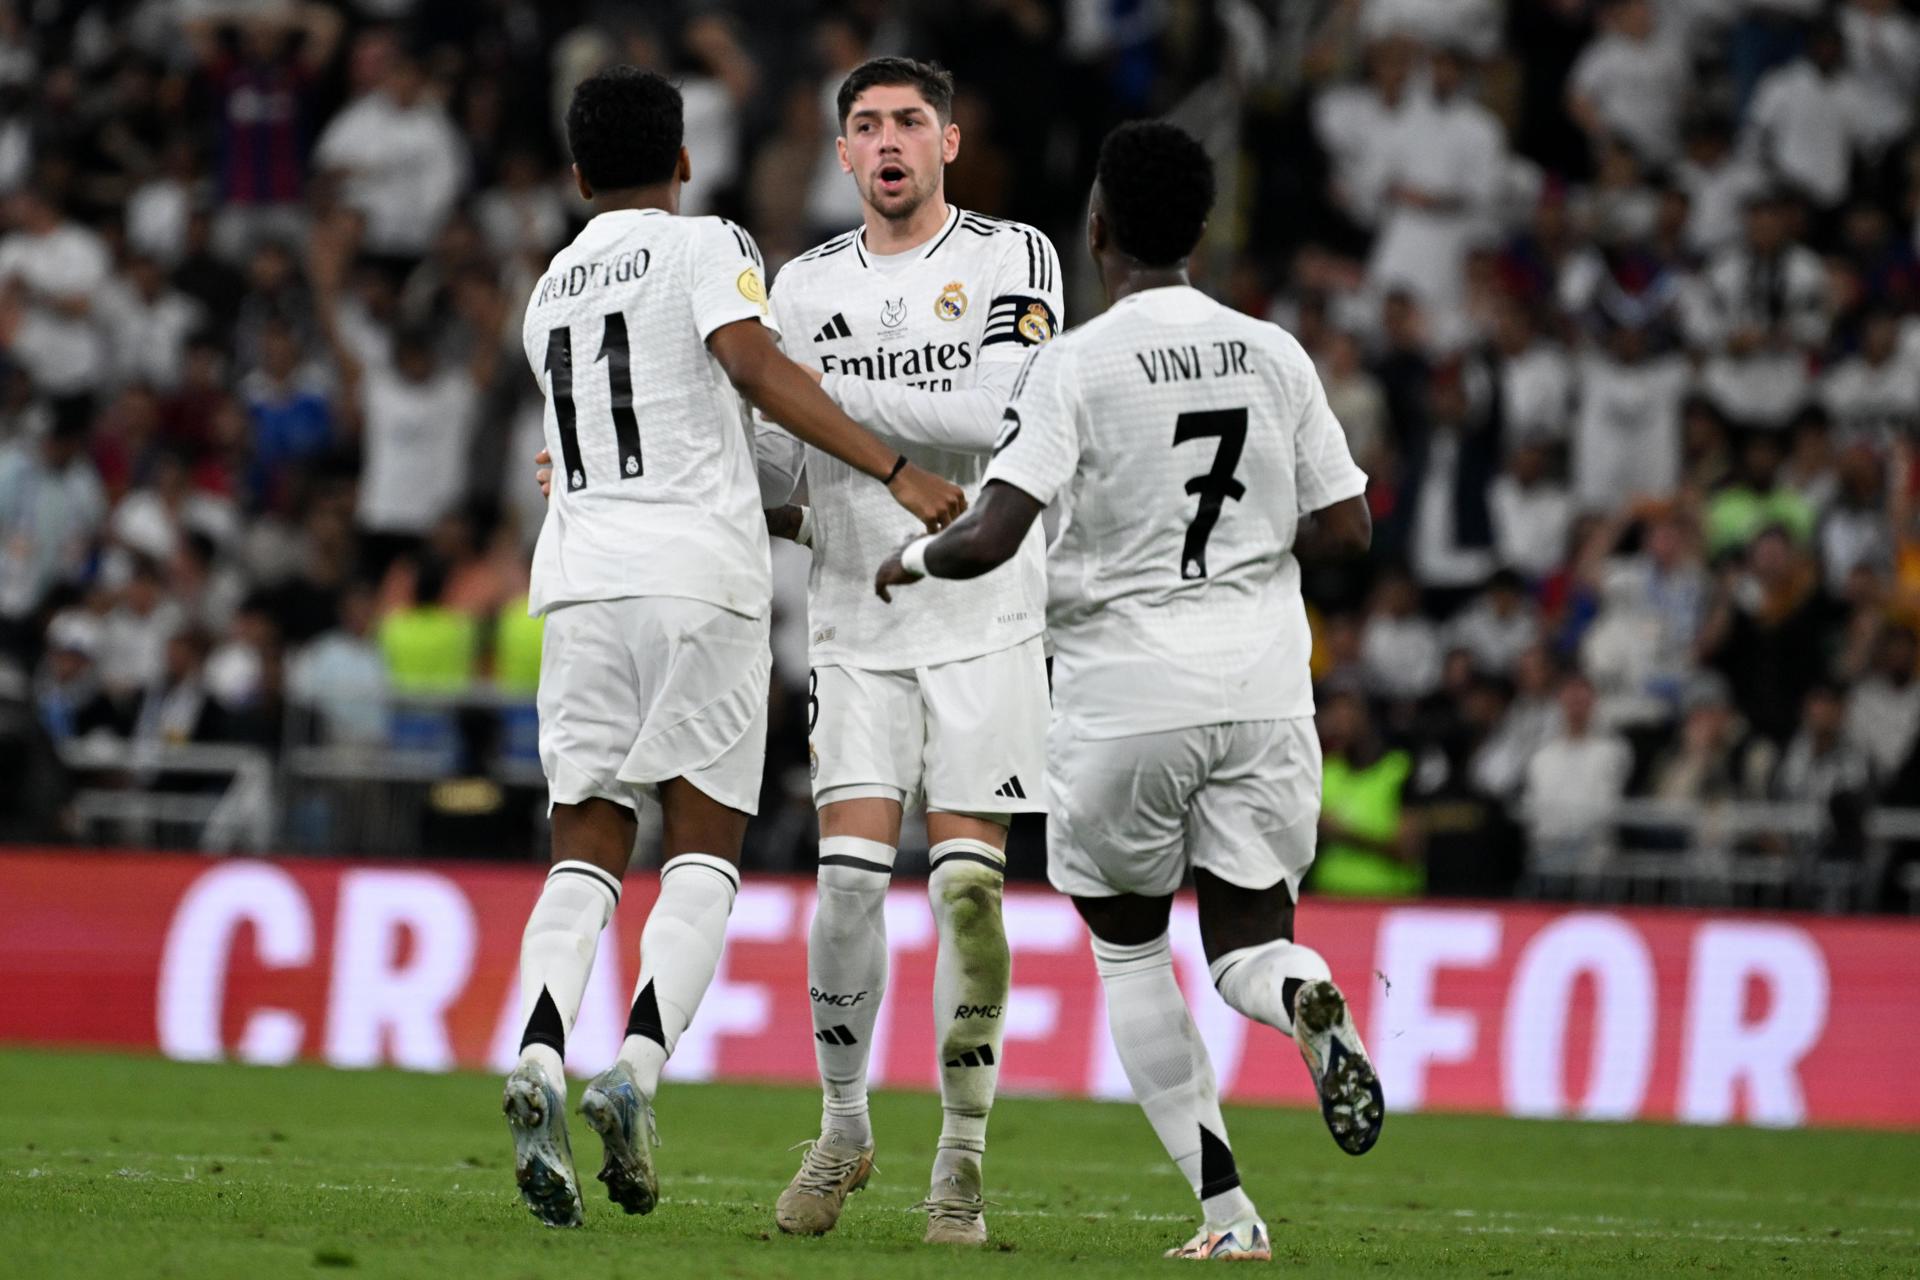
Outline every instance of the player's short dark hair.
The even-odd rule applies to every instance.
[[[1190,256],[1202,235],[1216,195],[1213,163],[1201,144],[1189,133],[1162,120],[1125,123],[1108,134],[1101,147],[1097,170],[1107,221],[1117,248],[1147,266],[1170,266]]]
[[[856,67],[841,84],[837,97],[838,118],[843,131],[855,103],[861,94],[872,88],[886,86],[907,86],[916,90],[932,108],[942,125],[951,121],[954,83],[951,73],[936,64],[902,57],[884,56],[870,59]]]
[[[619,190],[667,182],[676,168],[684,134],[682,93],[661,75],[629,65],[617,65],[599,72],[580,83],[574,92],[566,116],[567,138],[574,162],[595,190]]]

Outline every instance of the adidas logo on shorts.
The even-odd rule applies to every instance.
[[[994,792],[995,797],[1024,800],[1029,798],[1016,775],[1011,777]]]

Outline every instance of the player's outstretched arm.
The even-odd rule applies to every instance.
[[[1370,512],[1363,494],[1348,498],[1308,514],[1298,522],[1291,552],[1303,563],[1320,563],[1355,558],[1365,554],[1370,549],[1372,529]]]
[[[911,540],[887,559],[876,574],[875,587],[880,599],[890,602],[890,587],[913,583],[926,576],[961,579],[981,576],[1005,563],[1017,553],[1034,521],[1040,516],[1044,505],[1025,491],[1004,481],[989,480],[973,508],[943,533]]]
[[[999,362],[984,369],[979,384],[966,390],[942,391],[896,386],[843,374],[824,375],[821,380],[822,387],[835,402],[851,416],[887,441],[959,452],[985,453],[991,450],[999,430],[1001,415],[1021,366],[1016,362]]]
[[[708,346],[737,390],[766,415],[801,440],[884,482],[896,500],[924,523],[931,532],[950,524],[967,507],[964,495],[957,486],[904,460],[839,409],[801,368],[779,351],[767,329],[754,319],[724,324],[708,335]]]

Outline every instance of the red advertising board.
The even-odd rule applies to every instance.
[[[1909,1074],[1920,1050],[1920,922],[1515,905],[1371,905],[1310,901],[1301,910],[1301,939],[1322,950],[1353,1002],[1393,1106],[1608,1118],[1675,1118],[1692,1122],[1920,1127],[1920,1093]],[[513,1057],[520,1029],[513,1003],[520,928],[542,881],[539,868],[245,860],[33,851],[0,854],[0,1042],[120,1046],[186,1059],[501,1070]],[[812,1080],[814,1065],[804,955],[813,888],[803,879],[750,877],[734,909],[727,952],[711,993],[669,1067],[669,1077]],[[1014,961],[1002,1087],[1017,1092],[1124,1097],[1128,1089],[1106,1033],[1103,1003],[1082,927],[1066,899],[1038,886],[1009,891],[1005,908]],[[935,1070],[931,1004],[934,928],[920,885],[902,883],[887,902],[892,976],[874,1046],[874,1084],[933,1087]],[[1178,967],[1227,1095],[1241,1101],[1308,1101],[1307,1080],[1289,1043],[1229,1011],[1210,988],[1191,902],[1180,903],[1172,932]],[[654,879],[636,872],[604,944],[569,1046],[571,1067],[599,1069],[617,1048]]]

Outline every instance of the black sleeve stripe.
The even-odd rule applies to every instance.
[[[1038,289],[1040,286],[1040,270],[1038,260],[1038,252],[1031,234],[1024,235],[1029,265],[1029,286]]]
[[[1010,400],[1018,400],[1023,392],[1034,363],[1039,353],[1037,350],[1028,356],[1024,362],[1011,391]]]

